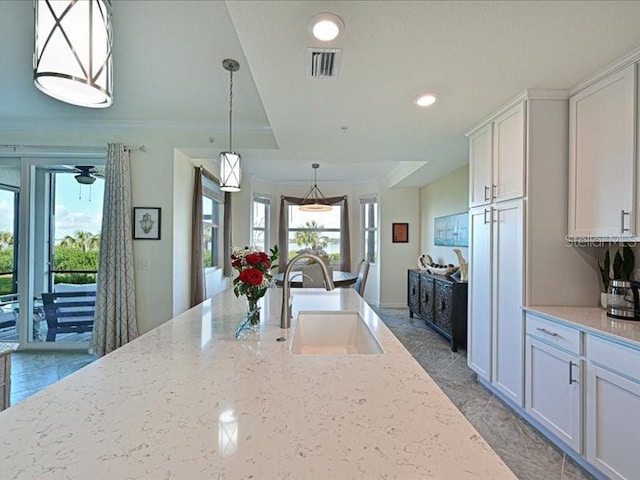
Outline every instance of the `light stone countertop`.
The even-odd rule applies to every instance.
[[[385,351],[383,355],[292,355],[289,351],[293,331],[278,328],[282,289],[271,289],[263,301],[261,330],[250,339],[237,342],[232,332],[246,311],[246,302],[227,290],[20,403],[0,413],[0,479],[16,479],[304,479],[515,479],[512,473],[364,301],[352,289],[337,289],[331,292],[315,289],[293,289],[293,327],[298,310],[360,311]],[[288,341],[275,342],[283,334]]]
[[[8,353],[16,350],[19,344],[18,343],[8,342],[0,342],[0,355]]]
[[[524,310],[558,321],[570,324],[583,330],[601,335],[617,341],[622,341],[636,348],[640,348],[640,321],[614,319],[616,318],[607,317],[606,310],[598,307],[570,307],[548,306],[531,306],[522,308]]]

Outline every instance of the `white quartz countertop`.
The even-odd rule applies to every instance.
[[[251,340],[237,341],[232,333],[246,310],[246,302],[227,291],[177,317],[0,414],[0,478],[5,479],[333,479],[514,479],[511,472],[363,300],[351,289],[328,291],[312,289],[294,290],[293,326],[298,310],[360,311],[385,351],[383,355],[292,355],[289,351],[293,330],[279,329],[281,289],[271,289],[263,301],[261,330]],[[285,335],[285,343],[275,340]]]
[[[607,317],[606,310],[598,307],[571,307],[549,306],[531,306],[522,308],[526,311],[536,313],[548,318],[570,324],[583,330],[602,335],[618,341],[623,341],[640,349],[640,321],[614,319],[616,318]]]

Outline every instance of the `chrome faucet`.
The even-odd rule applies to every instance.
[[[286,329],[290,328],[291,313],[290,292],[290,280],[289,276],[294,263],[303,258],[307,258],[315,260],[320,266],[323,274],[323,278],[326,290],[330,291],[335,288],[332,280],[332,276],[324,262],[317,256],[311,253],[303,252],[292,258],[287,265],[283,277],[283,294],[281,314],[281,321],[280,326],[282,329]]]

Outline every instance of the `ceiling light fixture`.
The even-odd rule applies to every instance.
[[[111,4],[111,0],[36,0],[35,5],[35,46],[33,58],[34,84],[42,92],[61,101],[75,105],[92,108],[106,108],[113,104]]]
[[[437,94],[433,93],[427,93],[419,96],[414,99],[414,103],[419,106],[422,107],[427,107],[433,105],[437,100]]]
[[[319,167],[319,163],[313,163],[312,167],[314,170],[314,184],[305,194],[301,202],[300,203],[299,210],[303,211],[312,212],[331,211],[332,209],[331,205],[319,203],[319,200],[326,201],[326,197],[322,193],[317,186],[317,170]]]
[[[340,17],[330,13],[322,13],[313,17],[308,24],[309,32],[317,39],[321,41],[330,41],[335,39],[344,29],[344,23]]]
[[[220,153],[220,172],[221,180],[220,187],[221,191],[236,192],[240,191],[241,172],[241,168],[240,164],[241,158],[240,154],[234,152],[232,146],[232,118],[233,96],[233,73],[239,70],[240,67],[238,61],[231,59],[225,59],[222,64],[224,69],[230,72],[229,123],[229,151]]]

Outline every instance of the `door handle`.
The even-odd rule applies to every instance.
[[[490,187],[485,185],[484,188],[484,199],[485,201],[489,201],[490,200],[489,195],[489,189]]]
[[[574,383],[579,384],[579,382],[580,381],[573,379],[572,371],[573,365],[578,366],[578,364],[576,363],[574,364],[571,360],[569,363],[569,383],[570,385]]]
[[[492,222],[491,215],[491,209],[485,209],[484,212],[484,223],[485,225],[490,223]],[[487,220],[487,213],[489,213],[489,220]]]
[[[492,199],[498,198],[497,197],[496,191],[498,186],[497,184],[493,184],[492,187]]]
[[[629,215],[630,217],[631,213],[632,212],[626,212],[623,210],[621,210],[621,233],[623,234],[626,232],[630,232],[630,228],[625,228],[625,216]]]

